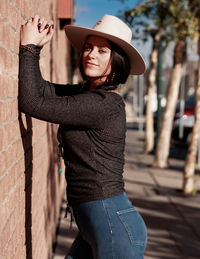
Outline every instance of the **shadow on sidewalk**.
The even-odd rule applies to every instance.
[[[200,201],[200,195],[198,192],[196,196],[184,197],[180,191],[182,184],[182,175],[184,163],[184,159],[180,159],[173,156],[170,157],[170,167],[167,169],[152,168],[153,154],[144,154],[143,150],[144,142],[140,141],[144,138],[144,133],[131,128],[127,130],[127,139],[125,155],[126,160],[125,167],[125,173],[124,175],[127,193],[133,204],[142,215],[147,226],[148,234],[148,241],[144,259],[195,259],[200,258],[200,226],[199,222],[200,208],[199,199]],[[180,151],[174,149],[175,153]]]
[[[191,221],[198,222],[197,213],[199,216],[199,209],[184,205],[180,205],[178,212],[174,205],[170,203],[161,197],[162,198],[154,200],[134,198],[132,201],[141,213],[147,226],[148,232],[148,243],[147,248],[145,254],[145,258],[159,258],[157,259],[166,258],[179,258],[183,259],[190,258],[199,258],[200,252],[200,245],[199,247],[200,237],[194,232],[195,228],[191,229],[191,225],[186,223],[180,214],[180,211],[186,211],[190,212]]]

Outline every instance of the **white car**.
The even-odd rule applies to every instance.
[[[192,95],[186,100],[185,104],[185,108],[184,111],[182,115],[178,112],[176,113],[173,126],[172,133],[172,141],[175,142],[181,142],[187,144],[190,142],[192,130],[194,123],[194,112],[195,106],[194,95]]]

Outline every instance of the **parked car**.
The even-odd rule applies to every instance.
[[[194,94],[191,94],[185,102],[185,106],[184,111],[181,115],[180,108],[180,103],[177,104],[176,111],[174,119],[173,127],[172,132],[172,142],[179,143],[187,144],[189,143],[191,138],[192,130],[194,123],[195,102],[195,98]]]

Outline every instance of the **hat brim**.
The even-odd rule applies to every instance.
[[[74,47],[78,49],[80,51],[82,51],[84,43],[85,43],[87,36],[91,35],[100,36],[109,40],[113,42],[119,46],[127,55],[128,56],[131,68],[130,70],[130,74],[135,75],[139,75],[144,73],[146,68],[145,63],[142,57],[135,47],[123,40],[117,37],[110,34],[104,33],[100,31],[95,30],[79,26],[70,25],[66,25],[65,27],[65,31],[68,38]]]

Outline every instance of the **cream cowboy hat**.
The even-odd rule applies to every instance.
[[[65,25],[65,31],[68,38],[71,41],[72,45],[80,51],[83,49],[83,46],[88,35],[94,35],[103,37],[113,42],[119,46],[127,55],[129,59],[131,67],[130,74],[139,75],[145,73],[145,63],[142,57],[138,51],[131,44],[132,32],[128,26],[122,21],[118,18],[114,16],[110,15],[104,15],[93,27],[92,29],[78,26],[70,25]]]

